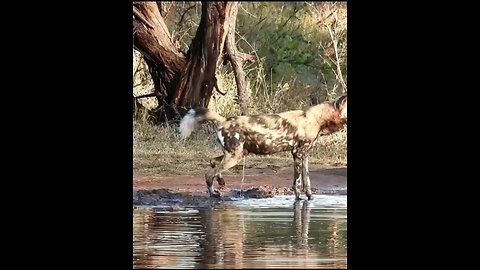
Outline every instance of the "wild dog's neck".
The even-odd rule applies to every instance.
[[[341,119],[340,112],[335,109],[333,102],[329,102],[327,103],[323,103],[315,106],[310,109],[313,117],[315,118],[318,125],[317,137],[331,134],[336,132],[342,129],[345,123],[345,121]]]

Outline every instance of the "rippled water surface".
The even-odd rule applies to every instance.
[[[347,196],[317,195],[313,201],[303,201],[295,202],[293,196],[282,196],[266,199],[255,199],[221,202],[210,207],[197,208],[163,207],[142,207],[134,209],[133,268],[280,268],[347,268]]]

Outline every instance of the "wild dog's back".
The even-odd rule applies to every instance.
[[[286,117],[285,112],[283,115],[277,114],[269,114],[231,117],[224,122],[217,135],[220,142],[224,142],[222,145],[226,148],[231,148],[243,143],[243,147],[246,152],[263,155],[266,154],[273,154],[282,151],[292,150],[294,145],[294,139],[297,129],[297,117],[302,117],[303,111],[292,111],[288,112],[291,117]]]

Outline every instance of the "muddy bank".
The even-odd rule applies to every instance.
[[[215,203],[224,200],[231,200],[247,198],[267,198],[279,195],[294,195],[292,187],[293,172],[291,168],[277,168],[273,169],[267,168],[265,169],[247,169],[243,183],[241,182],[242,174],[237,172],[225,173],[224,176],[228,189],[222,193],[222,198],[218,199],[208,197],[203,176],[184,176],[172,177],[138,176],[134,177],[133,205],[169,205],[173,207],[176,205],[185,205],[200,206]],[[347,167],[329,167],[313,166],[310,169],[310,175],[312,190],[313,194],[347,195]],[[304,193],[301,198],[305,198]]]

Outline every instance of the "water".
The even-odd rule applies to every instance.
[[[143,208],[134,209],[134,237],[133,242],[134,268],[262,268],[347,268],[347,219],[346,215],[347,196],[316,195],[313,201],[294,202],[293,196],[282,196],[266,199],[253,199],[223,202],[208,207],[196,208]]]

